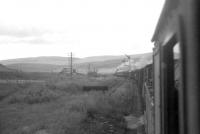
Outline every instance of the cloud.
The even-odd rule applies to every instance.
[[[50,32],[51,31],[36,29],[38,28],[32,28],[28,27],[30,28],[13,27],[4,26],[0,26],[0,36],[11,36],[20,38],[34,36],[40,36],[46,33]]]
[[[42,37],[38,36],[40,37],[35,36],[37,37],[32,36],[28,37],[27,35],[27,37],[23,37],[19,38],[20,37],[6,36],[1,36],[0,40],[0,44],[4,45],[7,44],[51,44],[52,42],[47,40]]]
[[[49,44],[52,42],[50,41],[43,37],[47,34],[51,34],[51,32],[52,31],[48,30],[41,29],[30,27],[12,27],[0,25],[0,44],[32,44]]]
[[[35,39],[25,40],[20,41],[26,43],[31,44],[49,44],[53,43],[49,41],[42,38],[33,38]]]

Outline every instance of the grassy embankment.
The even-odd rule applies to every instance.
[[[130,84],[125,80],[112,77],[108,77],[101,79],[88,78],[83,76],[74,78],[73,80],[64,77],[56,76],[45,83],[35,84],[0,84],[0,91],[1,96],[0,107],[0,133],[5,134],[38,134],[42,133],[55,134],[96,134],[113,132],[116,133],[124,133],[125,129],[125,124],[123,118],[124,115],[134,112],[133,98],[134,94],[133,90],[130,90]],[[109,86],[109,91],[103,93],[98,91],[84,92],[82,90],[83,85],[104,85]]]

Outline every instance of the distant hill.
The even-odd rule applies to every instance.
[[[6,60],[0,61],[0,63],[6,64],[5,65],[10,68],[26,72],[59,72],[65,67],[67,67],[69,61],[67,57],[56,57],[50,56],[52,57],[41,57],[29,58],[25,58]],[[124,55],[121,55],[117,56],[98,56],[82,58],[74,58],[74,66],[79,72],[86,73],[88,69],[89,63],[92,69],[94,67],[98,69],[98,72],[103,73],[113,73],[115,70],[117,66],[119,66],[126,57]],[[136,62],[137,66],[143,66],[148,63],[151,62],[152,58],[152,54],[150,53],[146,53],[144,54],[130,55],[132,59]]]
[[[126,55],[120,55],[114,56],[110,55],[107,55],[103,56],[97,56],[82,58],[76,61],[77,63],[81,63],[96,62],[100,62],[109,61],[122,60],[127,57],[124,56]],[[143,54],[139,54],[129,55],[130,57],[134,59],[141,58],[145,58],[149,57],[147,58],[151,57],[150,58],[152,57],[152,53],[145,53]]]
[[[25,72],[58,72],[62,70],[62,68],[66,67],[64,65],[60,65],[46,64],[29,63],[16,63],[14,64],[8,64],[7,66],[12,69],[14,69]]]
[[[25,72],[61,72],[62,69],[66,67],[66,65],[59,65],[45,64],[41,64],[25,63],[19,63],[17,64],[8,64],[7,66],[10,68]],[[74,66],[77,70],[77,71],[82,73],[86,73],[88,69],[88,66],[90,63],[91,69],[94,67],[98,69],[98,71],[103,72],[101,71],[103,70],[107,70],[114,69],[122,62],[119,60],[114,61],[110,60],[112,61],[93,62],[89,62],[85,63],[75,64]],[[109,70],[108,72],[110,72]],[[103,71],[104,72],[106,71]]]
[[[69,58],[67,57],[51,56],[42,56],[40,57],[21,58],[15,59],[1,60],[0,63],[1,63],[5,65],[12,64],[21,63],[19,64],[26,63],[43,64],[45,64],[60,65],[64,65],[68,64],[69,60]],[[75,57],[73,58],[74,62],[78,64],[81,63],[96,62],[100,62],[110,60],[115,60],[124,59],[125,57],[124,55],[120,55],[116,56],[108,55],[109,56],[105,55],[107,56],[95,56],[83,58],[77,58]],[[133,58],[143,58],[151,56],[151,53],[146,53],[142,54],[130,55],[132,59]]]
[[[0,65],[0,72],[16,72],[16,70],[14,69],[9,68],[1,64]]]
[[[68,64],[69,60],[69,58],[67,57],[51,56],[40,56],[42,57],[38,57],[22,58],[14,59],[4,60],[0,61],[0,63],[4,64],[5,65],[12,64],[16,64],[20,63],[21,64],[26,63],[41,64],[48,64],[57,65],[61,65]],[[74,61],[78,60],[78,58],[73,58]]]

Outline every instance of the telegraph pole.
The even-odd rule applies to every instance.
[[[72,51],[70,54],[70,73],[72,79],[73,71],[73,62]]]

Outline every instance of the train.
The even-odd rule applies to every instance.
[[[200,0],[166,0],[151,41],[154,43],[153,53],[152,55],[153,63],[148,65],[143,68],[121,74],[129,77],[137,84],[138,90],[142,103],[141,109],[144,116],[145,123],[144,126],[145,130],[144,131],[145,134],[200,134],[200,63],[200,13],[199,15],[200,4]]]
[[[125,60],[123,63],[118,66],[117,67],[114,74],[116,76],[124,77],[128,75],[129,73],[130,72],[136,69],[136,67],[134,63],[134,60],[130,58],[130,59]]]
[[[166,0],[154,33],[151,41],[154,42],[153,55],[153,87],[154,95],[153,120],[153,126],[149,125],[147,127],[149,131],[146,131],[147,134],[200,134],[200,66],[200,52],[199,54],[200,46],[200,17],[199,13],[200,5],[200,0]]]

